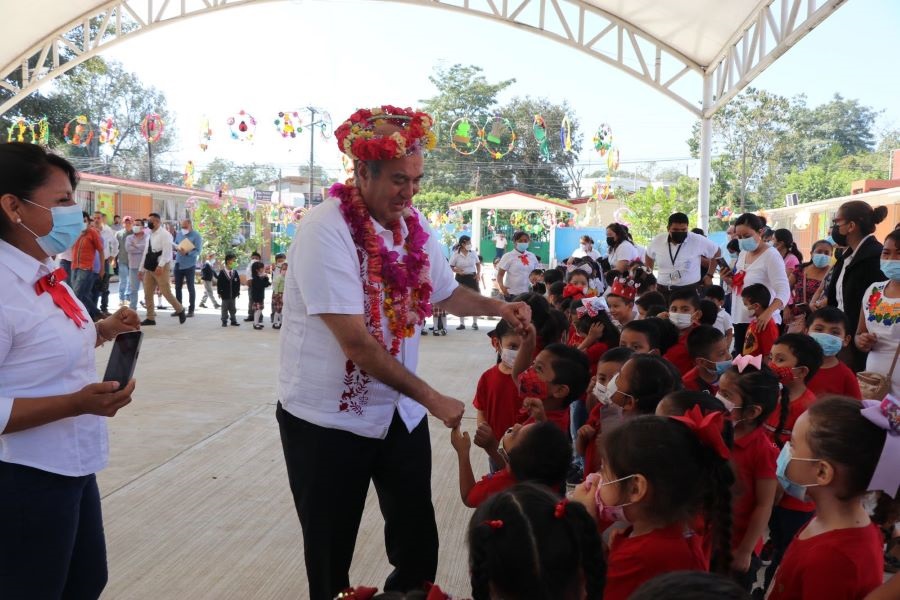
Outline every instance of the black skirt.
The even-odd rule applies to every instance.
[[[455,278],[458,283],[466,287],[468,287],[476,291],[479,291],[478,283],[475,274],[456,274]]]

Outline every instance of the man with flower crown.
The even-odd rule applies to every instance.
[[[288,255],[289,269],[285,284],[277,417],[293,497],[303,532],[306,569],[312,600],[330,600],[350,585],[348,573],[369,484],[374,482],[385,523],[385,550],[394,569],[383,586],[389,591],[420,590],[423,582],[434,580],[437,564],[438,536],[431,496],[431,452],[427,412],[451,428],[459,427],[465,404],[439,392],[415,375],[421,324],[432,312],[432,302],[457,316],[498,315],[522,330],[531,321],[530,309],[523,303],[503,303],[457,285],[436,237],[411,203],[423,175],[423,152],[436,145],[430,115],[408,109],[386,106],[356,112],[335,131],[340,150],[354,163],[354,178],[332,187],[331,197],[304,217]]]

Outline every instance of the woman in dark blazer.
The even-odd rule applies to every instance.
[[[844,253],[838,256],[827,292],[828,306],[836,306],[844,312],[851,323],[858,323],[863,294],[872,283],[887,280],[880,268],[880,257],[882,250],[882,245],[874,236],[876,225],[884,220],[887,215],[887,207],[880,206],[873,209],[868,203],[861,201],[850,201],[841,205],[832,222],[831,236],[837,245],[847,247]],[[851,343],[842,353],[842,357],[855,372],[865,370],[866,353],[860,351]]]

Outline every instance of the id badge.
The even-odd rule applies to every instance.
[[[681,280],[681,275],[680,271],[676,270],[670,274],[670,281],[673,282],[677,282]]]

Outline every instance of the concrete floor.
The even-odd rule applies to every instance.
[[[290,496],[274,412],[280,333],[269,328],[257,332],[246,322],[239,328],[221,328],[218,311],[201,309],[182,327],[164,311],[159,313],[156,327],[147,328],[136,373],[137,387],[133,402],[110,421],[110,466],[99,474],[107,539],[110,577],[104,599],[286,599],[307,597],[301,532]],[[442,424],[430,418],[434,464],[433,491],[441,542],[438,582],[453,595],[469,595],[467,555],[463,537],[471,511],[463,506],[458,495],[456,458],[449,444],[449,434]],[[423,338],[419,373],[438,389],[470,403],[464,427],[474,431],[474,411],[470,405],[479,374],[492,364],[493,354],[485,334],[494,324],[483,319],[481,331],[454,331],[458,321],[451,319],[448,336]],[[370,489],[351,572],[353,584],[381,586],[390,570],[383,548],[383,524],[374,491]],[[97,371],[104,371],[109,348],[97,350]],[[472,451],[477,475],[486,468],[486,459]]]

